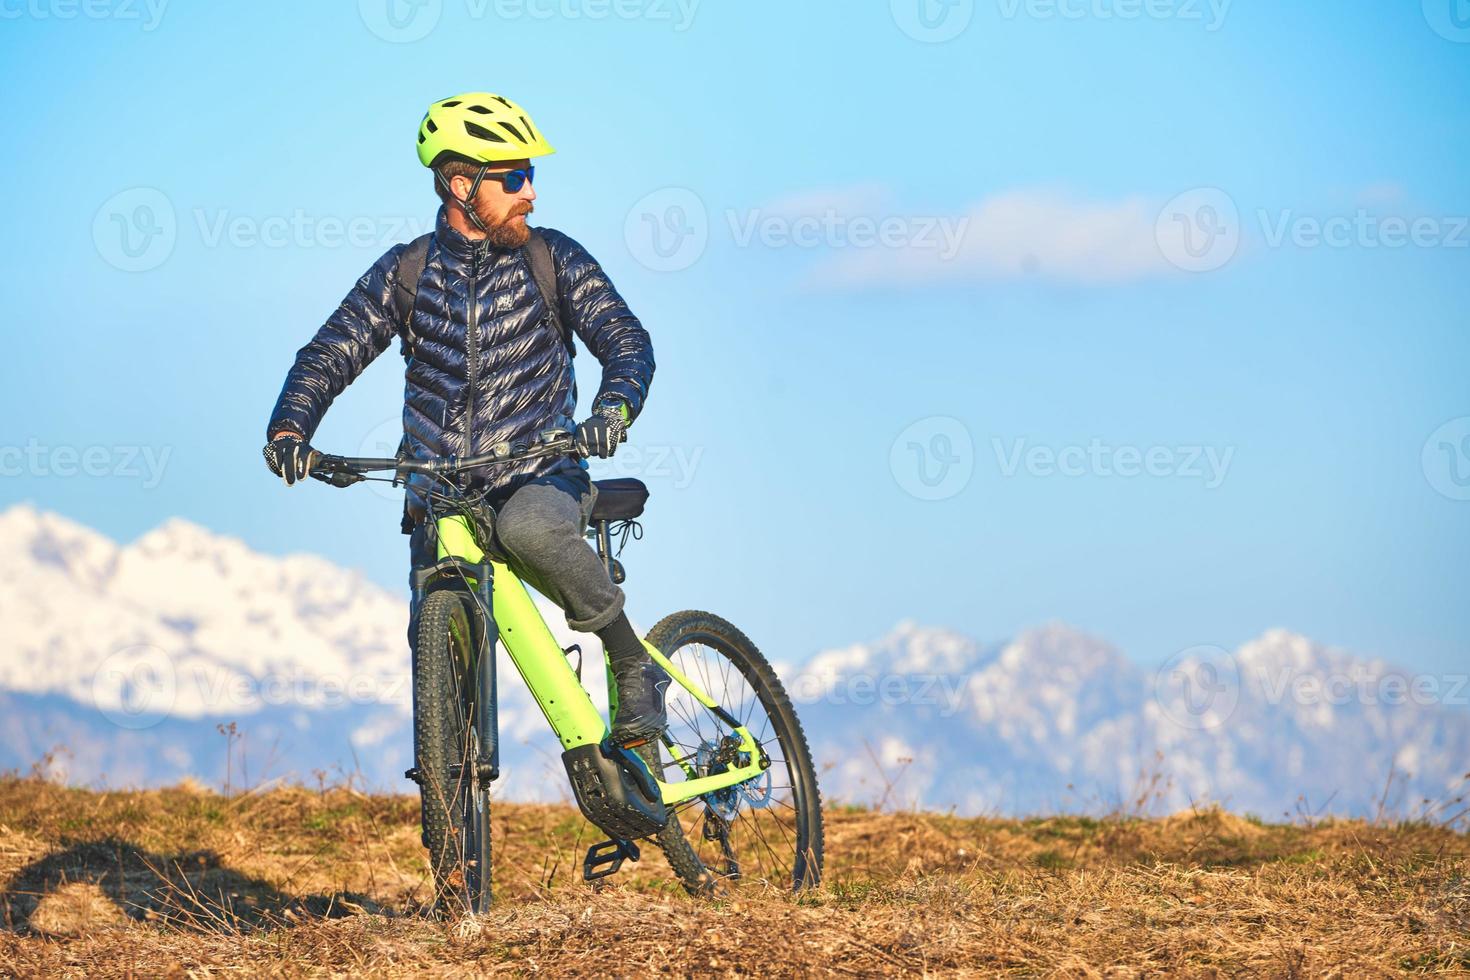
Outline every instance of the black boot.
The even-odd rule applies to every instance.
[[[610,737],[613,744],[626,745],[656,738],[666,726],[664,694],[671,680],[667,673],[654,663],[624,613],[597,633],[606,648],[616,687],[618,706]]]
[[[610,737],[614,744],[629,746],[656,739],[666,727],[667,719],[664,694],[671,680],[667,673],[650,659],[614,670],[618,699],[618,706]]]

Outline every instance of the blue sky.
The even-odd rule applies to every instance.
[[[653,490],[645,538],[628,552],[630,610],[643,624],[688,605],[724,612],[780,660],[875,636],[906,617],[994,640],[1052,619],[1095,631],[1147,664],[1199,643],[1236,644],[1276,625],[1424,670],[1463,669],[1470,647],[1466,557],[1470,539],[1470,232],[1470,30],[1451,4],[1296,4],[1098,0],[762,5],[663,0],[398,0],[302,4],[29,0],[0,7],[0,99],[13,136],[0,179],[6,276],[3,505],[28,499],[126,540],[177,514],[274,553],[310,549],[401,589],[407,557],[395,500],[380,494],[276,486],[258,459],[263,426],[292,355],[381,251],[426,226],[436,205],[412,137],[426,103],[469,88],[499,91],[527,105],[559,153],[538,163],[538,220],[574,235],[601,259],[655,340],[659,371],[629,457],[602,472],[645,476]],[[328,451],[366,451],[391,438],[401,401],[401,359],[390,351],[334,407],[315,441]],[[65,476],[67,450],[94,453],[96,475]],[[584,402],[595,392],[596,363],[578,363]]]

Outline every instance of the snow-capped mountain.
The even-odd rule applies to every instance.
[[[905,623],[877,642],[817,654],[789,679],[817,756],[833,764],[822,785],[837,796],[957,809],[961,813],[1023,813],[1124,808],[1166,812],[1209,801],[1274,818],[1286,813],[1414,814],[1428,801],[1446,801],[1470,788],[1470,714],[1465,676],[1412,675],[1379,661],[1360,660],[1287,631],[1273,630],[1232,652],[1214,646],[1185,650],[1157,669],[1143,669],[1101,641],[1059,624],[1031,631],[988,649],[955,632]]]
[[[311,779],[318,770],[335,779],[350,773],[371,786],[408,788],[401,775],[412,763],[411,688],[406,640],[407,600],[313,555],[270,557],[253,552],[241,542],[173,518],[126,547],[63,517],[20,504],[0,514],[0,547],[9,558],[0,569],[0,619],[6,626],[0,645],[0,769],[25,768],[57,749],[48,767],[75,783],[160,784],[191,775],[213,780]],[[502,655],[500,721],[507,778],[530,766],[564,778],[557,743],[507,660]],[[547,605],[547,621],[563,645],[580,642],[590,661],[601,652],[597,638],[569,632],[559,611]],[[526,788],[545,784],[543,779],[521,777]],[[218,729],[234,722],[233,739]]]
[[[1453,678],[1414,678],[1278,629],[1232,652],[1206,646],[1182,653],[1158,670],[1143,669],[1097,638],[1054,624],[989,647],[953,631],[904,623],[876,642],[825,651],[781,671],[813,745],[828,799],[1006,813],[1105,809],[1117,805],[1170,809],[1208,800],[1269,816],[1295,810],[1372,813],[1384,799],[1403,810],[1456,793],[1470,764],[1470,693]],[[160,784],[191,775],[218,782],[229,772],[236,785],[354,773],[369,786],[408,789],[401,772],[412,763],[405,599],[315,556],[260,556],[241,543],[176,518],[124,547],[73,521],[23,505],[0,513],[0,620],[0,769],[25,768],[57,749],[47,766],[75,783]],[[503,777],[498,790],[513,798],[567,798],[557,745],[511,666],[501,659]],[[595,638],[567,632],[559,609],[542,604],[561,643],[579,642],[592,664],[600,648]]]

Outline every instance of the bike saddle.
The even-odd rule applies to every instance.
[[[594,525],[604,521],[631,520],[641,515],[649,496],[649,490],[642,481],[634,478],[619,478],[595,481],[597,496],[589,520]]]

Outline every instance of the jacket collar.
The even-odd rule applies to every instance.
[[[435,239],[440,247],[461,260],[468,261],[473,257],[483,260],[488,257],[509,251],[492,245],[488,240],[471,240],[452,227],[447,220],[448,204],[441,204],[436,218],[435,229]]]

